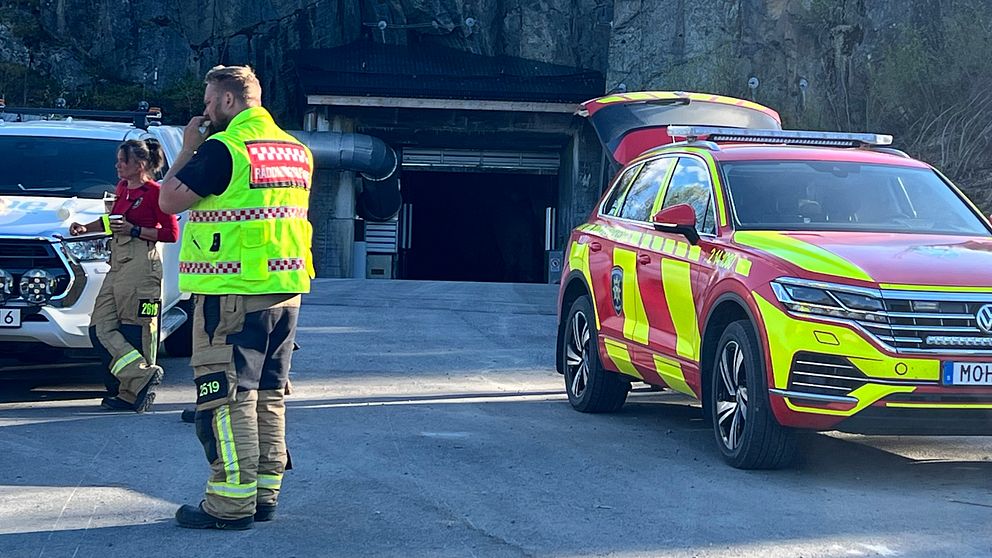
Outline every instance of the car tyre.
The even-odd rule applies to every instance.
[[[169,357],[189,357],[192,355],[193,341],[192,337],[193,331],[193,321],[194,303],[193,298],[181,301],[176,305],[186,313],[187,319],[181,326],[167,337],[164,342],[164,347]]]
[[[780,425],[773,415],[768,396],[765,366],[761,358],[756,334],[747,320],[730,323],[720,338],[712,371],[709,393],[710,415],[718,447],[727,463],[738,469],[776,469],[786,467],[793,463],[797,454],[797,443],[795,430]]]
[[[564,339],[562,346],[563,353],[565,388],[572,407],[581,412],[594,413],[605,413],[618,411],[623,406],[630,388],[630,383],[620,374],[607,370],[602,366],[598,351],[598,333],[596,329],[594,313],[589,298],[583,295],[572,304],[565,324]]]

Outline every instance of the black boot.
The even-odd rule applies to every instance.
[[[261,522],[265,522],[274,519],[276,512],[277,504],[273,503],[274,504],[256,504],[256,510],[254,516],[254,521]]]
[[[177,510],[175,517],[180,527],[196,529],[244,530],[252,528],[253,524],[253,517],[250,516],[233,520],[220,519],[209,514],[202,509],[202,503],[198,506],[184,505]]]
[[[187,423],[195,423],[195,416],[196,412],[195,409],[184,409],[181,413],[181,421]]]
[[[155,399],[155,394],[152,390],[153,387],[159,385],[163,379],[164,373],[160,367],[154,365],[150,368],[154,368],[153,373],[143,388],[138,392],[133,410],[138,413],[142,413],[148,410],[151,406]]]
[[[134,411],[134,406],[131,404],[117,397],[107,397],[102,399],[101,404],[101,408],[111,411]]]

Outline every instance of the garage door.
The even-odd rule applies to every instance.
[[[463,172],[467,170],[484,170],[510,172],[515,171],[542,174],[558,174],[560,165],[560,160],[558,151],[511,151],[423,148],[403,148],[402,153],[402,166],[410,170],[423,170]]]

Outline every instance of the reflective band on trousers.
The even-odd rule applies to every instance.
[[[111,373],[116,376],[122,369],[134,362],[142,358],[138,350],[133,350],[123,356],[116,361],[111,369]]]
[[[179,269],[180,273],[189,274],[217,275],[218,274],[241,274],[241,262],[235,261],[230,262],[180,262]],[[306,265],[305,260],[301,258],[281,258],[268,260],[268,270],[273,272],[284,271],[290,271],[304,269]]]
[[[189,210],[189,222],[225,222],[246,221],[268,219],[301,218],[306,219],[309,210],[305,207],[283,206],[272,207],[216,210]]]
[[[207,493],[229,498],[255,498],[257,494],[257,486],[255,482],[244,484],[238,484],[223,482],[208,482],[206,490]]]
[[[282,475],[259,474],[257,483],[259,488],[262,489],[279,490],[281,486]]]
[[[230,415],[230,405],[224,405],[217,408],[214,415],[215,427],[217,434],[217,441],[220,447],[220,454],[224,464],[224,468],[226,472],[227,484],[234,486],[240,486],[240,472],[234,438]],[[254,484],[251,489],[254,490]]]

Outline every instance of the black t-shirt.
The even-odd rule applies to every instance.
[[[233,163],[231,155],[227,148],[220,140],[207,139],[199,148],[187,164],[176,174],[176,178],[201,197],[206,197],[210,195],[221,195],[226,189],[231,180],[233,169]]]

